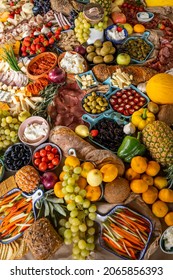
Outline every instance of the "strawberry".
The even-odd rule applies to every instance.
[[[120,32],[124,29],[122,27],[118,26],[117,29],[118,32]]]
[[[31,45],[29,41],[23,41],[23,45],[27,47],[29,47]]]
[[[47,22],[45,26],[47,27],[51,27],[52,26],[52,22],[48,22],[48,24]]]
[[[50,38],[54,35],[53,34],[52,32],[48,32],[47,35],[48,38]]]
[[[39,42],[39,38],[35,38],[37,39],[34,39],[33,44],[38,44]]]
[[[23,52],[27,51],[26,50],[26,46],[22,45],[21,50]]]
[[[22,57],[27,56],[27,52],[25,51],[23,52],[22,53]]]
[[[160,24],[159,22],[158,27],[160,30],[164,30],[165,29],[165,25],[161,23]]]
[[[46,39],[43,43],[43,44],[46,48],[49,44],[49,41],[47,40]]]
[[[43,45],[42,47],[39,48],[41,49],[39,49],[41,53],[46,51],[46,49]]]
[[[56,41],[55,40],[54,38],[50,38],[49,40],[49,44],[53,45],[52,44]]]
[[[99,133],[99,131],[95,129],[94,129],[90,131],[90,136],[92,137],[96,137]]]
[[[31,45],[31,50],[34,51],[36,50],[36,48],[34,44]]]

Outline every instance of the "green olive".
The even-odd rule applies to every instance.
[[[96,108],[95,110],[94,108],[92,111],[92,114],[96,114],[97,112]]]
[[[94,92],[91,93],[92,96],[96,96],[97,94]]]
[[[94,108],[97,104],[96,101],[92,101],[92,105]]]

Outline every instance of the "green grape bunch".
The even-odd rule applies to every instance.
[[[94,222],[96,218],[96,212],[97,208],[96,205],[91,202],[86,197],[86,191],[78,186],[77,181],[83,169],[79,166],[74,168],[66,165],[64,165],[63,170],[65,173],[63,178],[62,187],[62,191],[64,194],[64,199],[67,205],[67,208],[70,214],[69,215],[68,220],[64,218],[59,221],[59,233],[64,239],[64,243],[67,245],[73,244],[72,249],[72,253],[73,259],[82,260],[87,259],[95,247],[95,237],[94,239],[95,231],[95,224]]]

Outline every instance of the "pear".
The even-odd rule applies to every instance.
[[[89,130],[87,126],[85,125],[78,125],[77,127],[76,125],[75,132],[76,134],[82,138],[85,138],[89,136]]]

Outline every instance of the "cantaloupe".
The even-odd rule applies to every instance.
[[[146,91],[146,92],[148,96],[151,100],[152,101],[158,104],[173,104],[173,76],[169,74],[164,73],[160,73],[155,75],[147,82]]]

